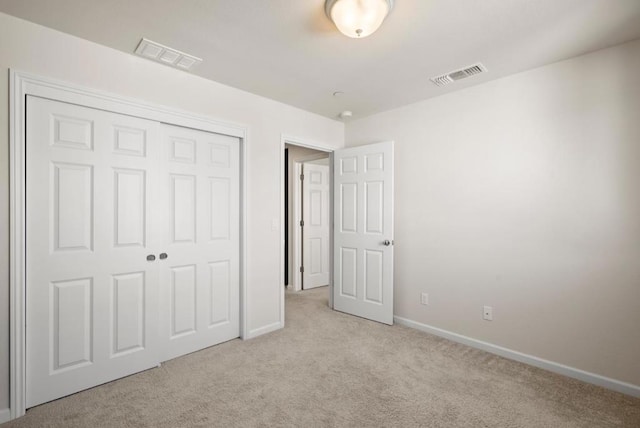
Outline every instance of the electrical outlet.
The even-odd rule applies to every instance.
[[[490,306],[484,306],[483,311],[483,319],[488,321],[492,321],[493,319],[493,308]]]
[[[429,305],[429,298],[428,293],[421,293],[421,304],[424,305]]]

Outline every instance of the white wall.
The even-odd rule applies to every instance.
[[[254,330],[280,322],[280,232],[271,229],[273,218],[279,222],[280,211],[281,133],[296,135],[336,148],[343,146],[344,124],[207,80],[12,17],[0,13],[0,83],[0,113],[0,234],[0,410],[8,406],[8,139],[8,84],[9,68],[32,73],[188,111],[218,119],[243,124],[249,127],[248,173],[248,271],[249,329]],[[256,64],[256,78],[258,78],[260,64]],[[204,61],[215,61],[214,57]]]
[[[640,41],[635,41],[376,115],[346,124],[346,139],[348,147],[381,140],[395,140],[395,257],[395,315],[625,382],[640,386],[640,151]],[[494,306],[494,322],[482,321],[482,305]],[[420,292],[429,292],[430,306],[420,305]]]

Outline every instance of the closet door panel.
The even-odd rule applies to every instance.
[[[157,297],[158,268],[145,258],[158,244],[158,219],[155,215],[152,183],[158,179],[159,139],[159,123],[56,101],[29,96],[27,100],[26,143],[27,218],[26,349],[27,406],[29,407],[158,365]]]
[[[164,230],[161,247],[168,257],[160,261],[160,291],[161,295],[160,316],[161,359],[165,360],[239,337],[239,140],[233,137],[162,124],[161,130],[163,141],[161,182],[163,198],[163,210],[169,214],[169,223]],[[193,286],[177,289],[174,284],[175,271],[187,267],[193,275]],[[175,317],[178,313],[180,307],[180,316],[193,321],[193,327],[180,334],[175,334]]]

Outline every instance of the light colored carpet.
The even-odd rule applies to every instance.
[[[373,427],[384,426],[419,427],[640,427],[640,400],[515,362],[401,326],[391,327],[331,311],[327,306],[327,287],[297,293],[286,293],[286,329],[244,342],[236,340],[167,362],[160,367],[30,409],[26,416],[1,427],[201,427],[334,426]]]

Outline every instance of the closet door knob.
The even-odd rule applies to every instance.
[[[159,256],[160,259],[163,260],[168,258],[168,257],[167,253],[161,253]]]
[[[146,260],[149,261],[154,261],[156,259],[155,255],[151,254],[149,255],[147,255]]]

